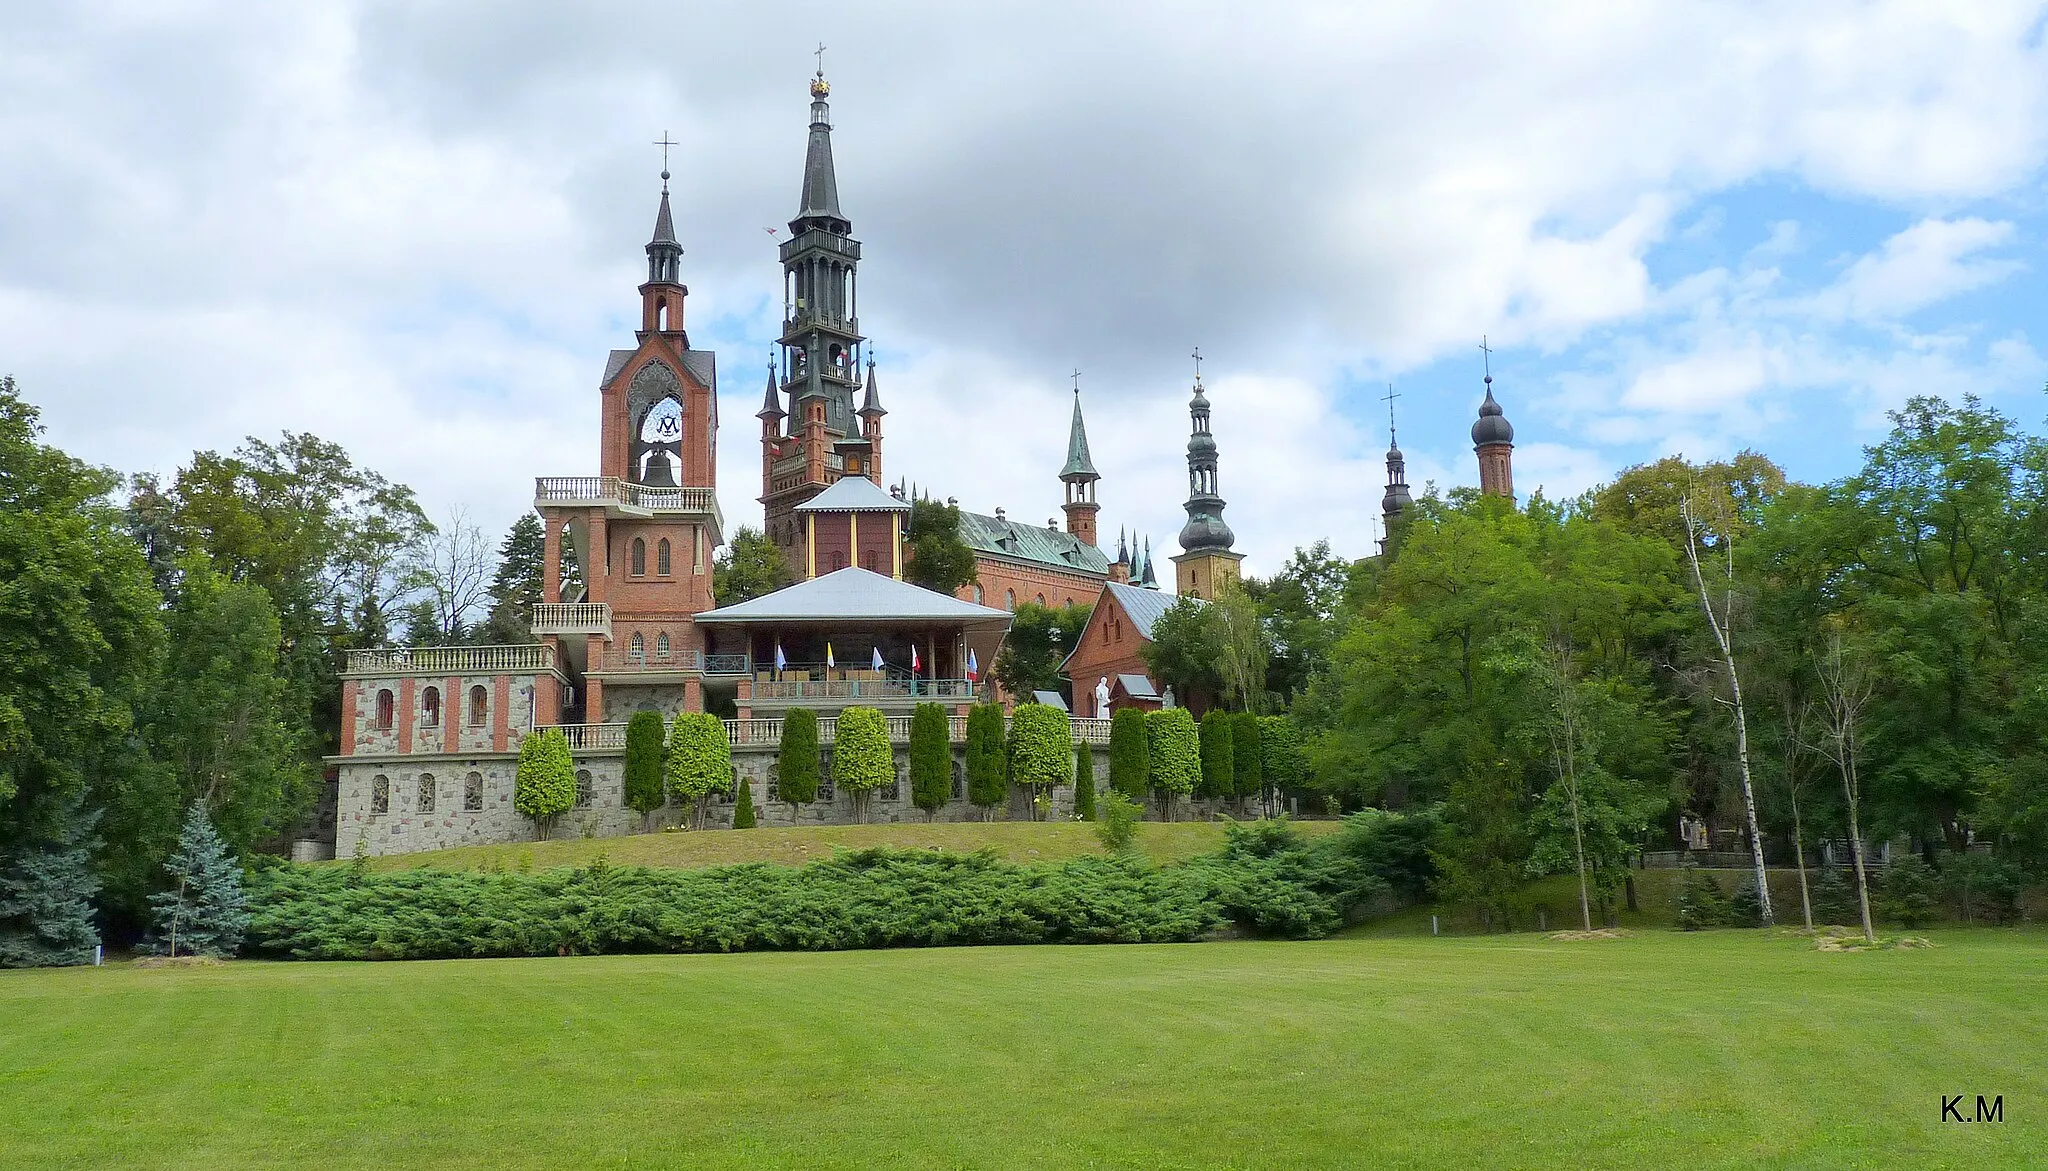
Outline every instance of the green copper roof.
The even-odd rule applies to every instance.
[[[1069,446],[1066,463],[1061,472],[1061,477],[1098,477],[1090,455],[1079,397],[1076,389],[1070,432]]]
[[[975,552],[1035,563],[1060,570],[1107,576],[1109,560],[1100,550],[1063,531],[963,511],[960,515],[960,536]]]

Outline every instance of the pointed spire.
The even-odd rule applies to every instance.
[[[886,415],[887,411],[880,404],[875,370],[876,362],[871,354],[867,363],[867,375],[864,400],[859,412],[865,419]]]
[[[674,231],[670,199],[666,184],[668,172],[664,171],[662,175],[664,184],[659,203],[658,213],[651,244],[665,244],[674,245],[678,243]]]
[[[1141,583],[1145,588],[1158,589],[1158,582],[1156,577],[1154,561],[1150,548],[1149,535],[1145,539],[1144,562]]]
[[[1092,463],[1077,385],[1075,389],[1067,459],[1060,476],[1063,480],[1098,479],[1099,475]]]
[[[756,417],[766,420],[772,419],[779,421],[786,416],[781,404],[777,386],[776,367],[772,357],[767,367],[767,375],[763,406]]]
[[[839,205],[831,145],[828,97],[831,88],[820,70],[810,84],[813,100],[800,210],[790,229],[793,234],[801,230],[799,225],[802,221],[822,219],[846,223]]]
[[[648,258],[648,284],[680,284],[680,261],[683,251],[675,235],[669,195],[666,184],[668,173],[665,169],[662,174],[664,183],[660,198],[653,236],[644,249]]]

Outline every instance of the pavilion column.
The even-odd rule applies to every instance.
[[[543,590],[542,602],[558,604],[561,600],[561,526],[559,516],[544,513]]]

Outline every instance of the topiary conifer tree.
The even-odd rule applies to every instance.
[[[661,715],[654,711],[634,712],[628,723],[623,771],[623,793],[625,804],[643,815],[643,829],[652,831],[652,815],[666,803],[664,775],[664,729]]]
[[[852,794],[856,824],[864,824],[872,791],[896,781],[892,746],[888,737],[886,719],[879,709],[868,707],[847,707],[838,715],[832,761],[832,772],[835,786]]]
[[[1110,787],[1135,802],[1142,803],[1150,786],[1146,713],[1134,708],[1127,708],[1114,713],[1111,723],[1109,781]]]
[[[1176,798],[1190,794],[1201,781],[1202,773],[1198,732],[1192,716],[1185,708],[1174,707],[1146,714],[1148,774],[1151,787],[1159,795],[1164,817],[1173,820]]]
[[[756,827],[757,822],[752,795],[753,784],[749,778],[741,777],[737,783],[737,794],[732,825],[733,829],[751,829]]]
[[[92,901],[101,887],[91,859],[99,844],[93,832],[98,813],[84,808],[80,797],[63,798],[53,818],[52,832],[41,839],[18,839],[0,859],[0,968],[73,965],[90,963],[99,940]]]
[[[816,713],[809,709],[796,708],[788,711],[784,717],[777,769],[778,797],[793,807],[793,821],[803,805],[816,800],[819,786],[819,737]]]
[[[1232,717],[1220,709],[1211,709],[1201,719],[1199,727],[1199,748],[1201,760],[1201,780],[1199,795],[1216,803],[1219,807],[1235,794],[1234,733]]]
[[[1008,750],[1012,782],[1026,787],[1030,794],[1033,819],[1037,818],[1041,799],[1049,800],[1049,789],[1072,779],[1074,758],[1073,741],[1070,718],[1065,711],[1048,705],[1033,703],[1019,706],[1012,712]]]
[[[1261,718],[1249,711],[1232,715],[1234,790],[1241,805],[1257,798],[1263,803],[1265,785],[1262,766]]]
[[[172,882],[171,888],[150,896],[157,948],[162,954],[231,957],[238,952],[250,918],[242,881],[242,870],[211,823],[203,801],[195,800],[188,810],[177,848],[164,864]]]
[[[1003,715],[1000,707],[994,704],[979,704],[970,709],[966,730],[966,766],[969,801],[983,810],[983,820],[989,820],[993,809],[1003,803],[1007,796],[1007,788]]]
[[[548,840],[556,818],[573,808],[576,796],[574,761],[565,735],[558,728],[544,727],[529,733],[522,742],[515,784],[514,807],[516,812],[534,821],[538,840]]]
[[[683,712],[677,714],[671,724],[667,746],[665,770],[668,791],[692,805],[692,828],[701,829],[707,823],[709,799],[713,794],[729,791],[734,783],[729,736],[723,720],[708,712]]]
[[[951,797],[951,767],[950,722],[943,707],[936,703],[921,703],[914,709],[911,720],[909,743],[909,762],[911,797],[913,804],[925,813],[928,823]]]
[[[1075,792],[1073,808],[1075,819],[1086,822],[1096,821],[1097,812],[1093,754],[1090,745],[1084,742],[1077,742],[1075,746],[1075,761],[1074,780]]]

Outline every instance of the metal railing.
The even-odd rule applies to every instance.
[[[612,476],[540,477],[536,479],[535,499],[537,503],[613,504],[623,508],[651,513],[719,513],[715,490],[707,487],[660,488],[640,485]]]
[[[779,746],[785,721],[779,717],[724,720],[731,745],[735,747]],[[1080,743],[1107,744],[1110,720],[1085,719],[1073,721],[1075,739]],[[904,744],[909,742],[912,716],[890,716],[885,718],[887,733],[892,743]],[[817,720],[820,745],[831,745],[836,739],[837,717],[825,716]],[[965,743],[967,718],[962,716],[949,716],[949,740],[954,743]]]
[[[716,675],[747,674],[751,669],[752,660],[750,654],[707,654],[698,652],[698,668],[703,674]]]
[[[471,647],[418,647],[353,650],[347,654],[346,674],[472,674],[525,673],[552,670],[555,666],[554,651],[545,644]]]
[[[809,700],[834,700],[850,702],[865,700],[902,702],[919,701],[973,701],[977,685],[966,680],[937,679],[843,679],[755,682],[752,689],[753,702],[797,702]]]
[[[531,628],[535,634],[599,634],[609,637],[611,630],[611,611],[608,603],[579,602],[575,603],[537,603],[532,607]]]

